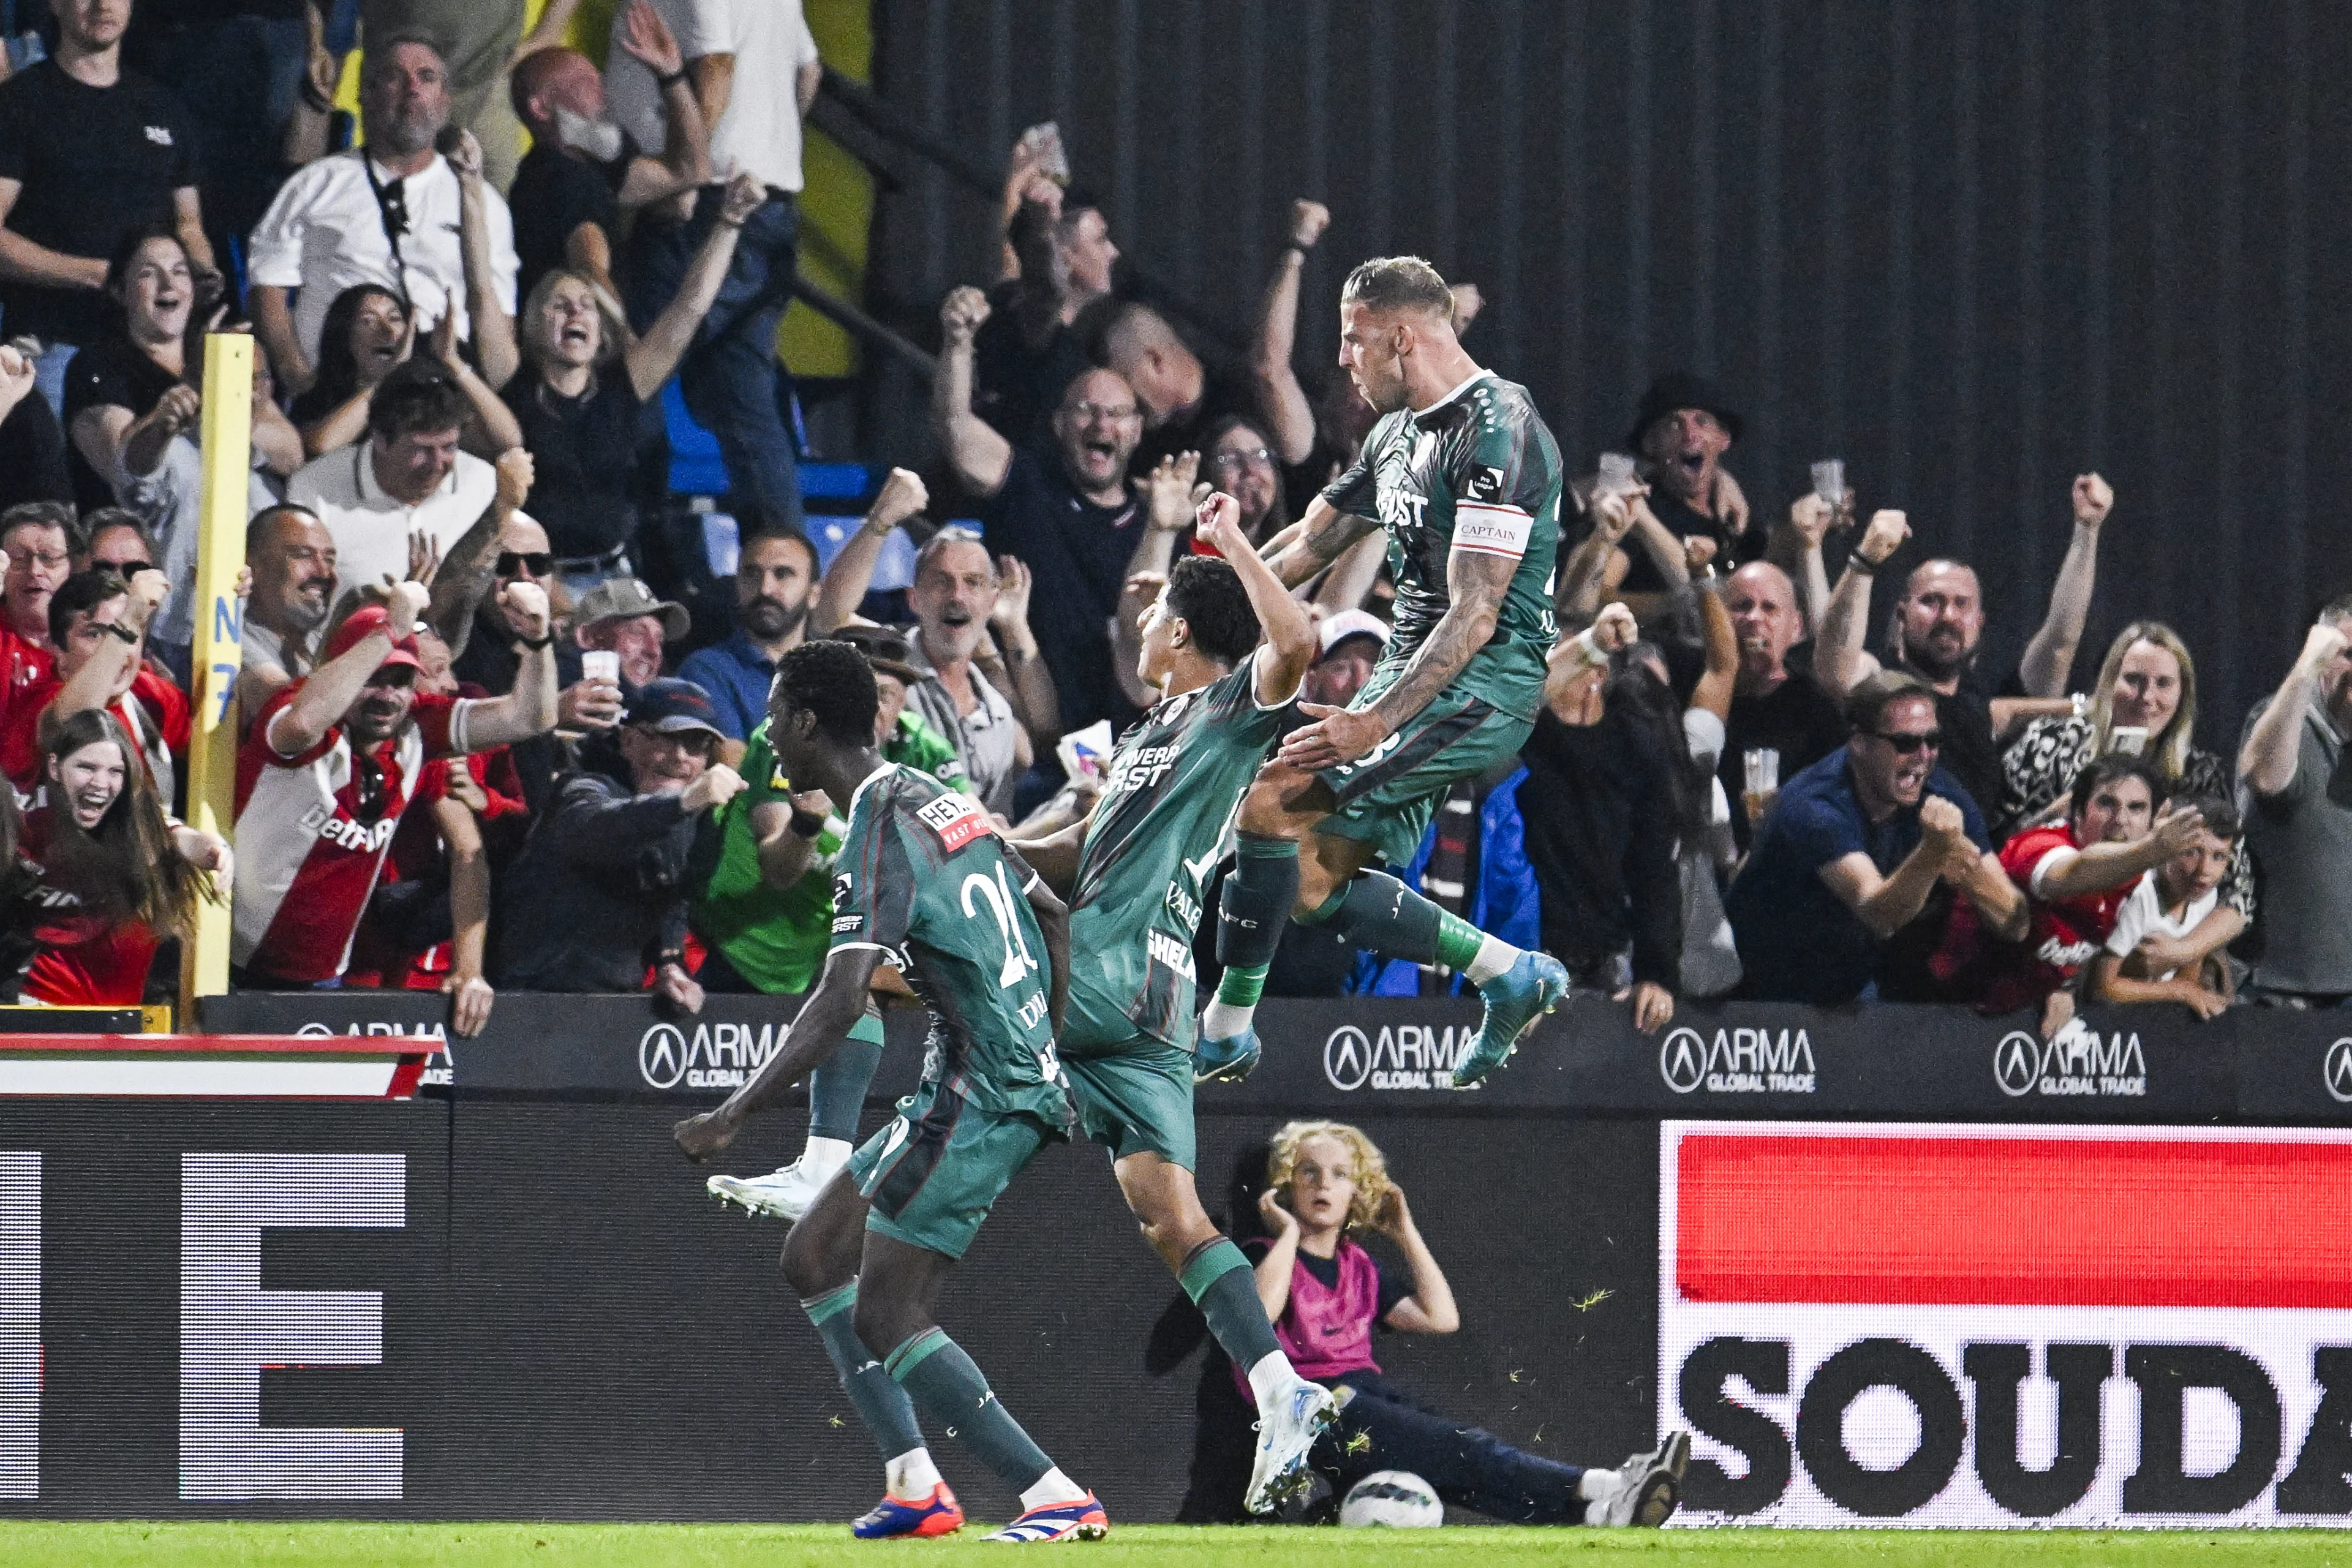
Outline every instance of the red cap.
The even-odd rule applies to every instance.
[[[388,617],[387,611],[381,606],[370,605],[357,610],[343,622],[329,643],[321,664],[349,652],[369,635],[385,630]],[[416,643],[413,637],[395,640],[377,668],[403,665],[420,669],[423,666]]]

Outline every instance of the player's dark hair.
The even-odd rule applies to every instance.
[[[2200,814],[2206,830],[2226,842],[2239,837],[2242,821],[2234,803],[2226,797],[2202,795],[2175,796],[2170,804],[2177,808],[2193,808]]]
[[[845,641],[820,639],[803,643],[780,658],[772,691],[772,703],[778,696],[815,716],[819,731],[835,743],[862,747],[872,746],[879,702],[872,668],[861,650]]]
[[[2078,819],[2099,790],[2126,778],[2139,778],[2147,787],[2152,806],[2162,800],[2166,790],[2151,764],[2140,757],[2113,752],[2080,768],[2070,792],[2069,820]]]
[[[436,362],[413,357],[394,367],[371,395],[367,424],[371,433],[390,441],[407,434],[436,433],[458,428],[464,424],[469,406],[453,374]]]
[[[52,595],[47,613],[51,644],[62,651],[75,615],[93,611],[112,599],[128,594],[125,580],[110,571],[92,570],[77,573],[67,578]]]
[[[1404,309],[1433,311],[1451,321],[1454,303],[1448,286],[1433,264],[1416,256],[1371,258],[1359,265],[1347,278],[1341,291],[1342,301],[1360,303],[1377,311]]]
[[[1171,570],[1167,591],[1168,609],[1186,622],[1195,646],[1210,658],[1228,667],[1237,665],[1254,650],[1261,637],[1261,625],[1237,574],[1229,563],[1213,557],[1192,555],[1178,560]]]

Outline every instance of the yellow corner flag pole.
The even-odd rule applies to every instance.
[[[236,681],[240,668],[243,604],[236,588],[244,560],[251,461],[252,370],[255,342],[247,333],[218,333],[206,335],[201,414],[202,489],[196,579],[187,819],[190,826],[233,838],[237,731],[234,708]],[[200,901],[194,937],[183,946],[179,1028],[194,1033],[195,998],[226,993],[233,920],[230,909]]]

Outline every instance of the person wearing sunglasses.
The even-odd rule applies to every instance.
[[[2028,933],[2028,903],[1994,857],[1979,806],[1937,761],[1944,741],[1934,689],[1913,675],[1884,669],[1859,681],[1848,694],[1845,712],[1853,731],[1847,746],[1786,780],[1726,901],[1745,976],[1739,994],[1753,999],[1836,1005],[1865,994],[1905,994],[1913,961],[1924,967],[1955,898],[1967,900],[1990,940],[2013,943]]]

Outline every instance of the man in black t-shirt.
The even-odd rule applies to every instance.
[[[1723,601],[1734,625],[1740,658],[1718,772],[1727,800],[1733,802],[1732,822],[1737,843],[1745,851],[1754,830],[1743,805],[1747,752],[1763,748],[1778,752],[1778,777],[1786,780],[1845,743],[1848,730],[1840,701],[1817,681],[1793,584],[1778,566],[1756,561],[1730,574]]]
[[[959,289],[943,302],[944,353],[934,393],[934,421],[959,479],[984,502],[982,513],[989,551],[1015,556],[1032,568],[1034,604],[1048,611],[1032,618],[1041,655],[1053,677],[1066,733],[1107,717],[1116,731],[1137,715],[1118,684],[1109,629],[1129,564],[1145,533],[1143,508],[1129,491],[1126,476],[1144,420],[1138,397],[1124,380],[1106,369],[1085,370],[1066,386],[1051,422],[1052,447],[1018,449],[972,411],[970,399],[974,335],[990,310],[979,289]]]
[[[1885,663],[1924,680],[1934,691],[1941,739],[1940,763],[1975,799],[2000,799],[2000,752],[2017,729],[2032,717],[2073,711],[2064,691],[2094,586],[2098,531],[2112,503],[2112,494],[2095,474],[2078,478],[2074,489],[2074,538],[2058,574],[2046,615],[2017,665],[1990,677],[1979,668],[1979,652],[1985,617],[1979,578],[1970,565],[1949,558],[1930,559],[1910,572],[1889,619]],[[1874,514],[1832,593],[1817,651],[1825,682],[1845,691],[1882,668],[1879,660],[1862,651],[1873,578],[1912,533],[1904,512],[1883,510]]]
[[[667,140],[659,156],[647,156],[607,114],[604,76],[587,57],[565,47],[549,47],[525,56],[513,68],[509,87],[515,113],[534,140],[521,162],[508,196],[519,264],[518,296],[526,300],[541,274],[559,267],[580,272],[617,298],[611,264],[622,212],[672,197],[709,178],[709,135],[675,38],[657,10],[630,7],[614,37],[622,47],[649,68],[662,85]]]
[[[131,7],[74,3],[58,6],[59,38],[55,56],[0,85],[0,332],[39,338],[46,349],[37,364],[37,382],[54,411],[62,407],[65,368],[76,346],[96,341],[114,329],[115,309],[102,293],[110,259],[125,237],[143,227],[168,223],[179,235],[200,278],[219,287],[212,252],[204,234],[191,125],[183,105],[163,87],[121,67],[119,54]]]

